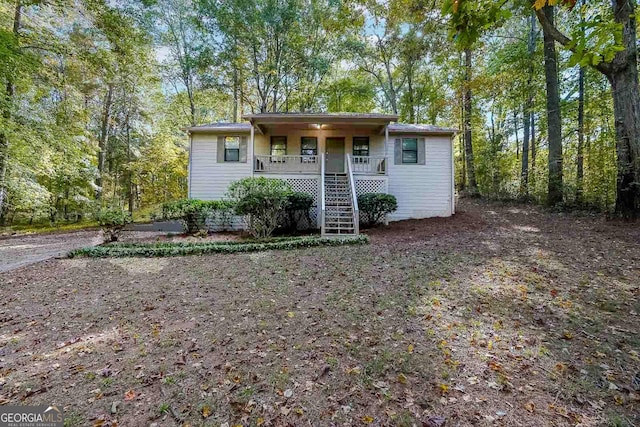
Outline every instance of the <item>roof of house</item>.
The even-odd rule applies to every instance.
[[[187,128],[187,132],[223,132],[246,133],[250,132],[252,125],[260,126],[265,123],[285,123],[292,122],[296,123],[339,122],[345,123],[354,122],[365,122],[371,124],[386,125],[390,134],[413,134],[452,135],[458,132],[457,129],[424,124],[391,123],[398,119],[397,115],[370,113],[261,113],[257,114],[243,115],[242,118],[250,122],[242,123],[216,122]]]
[[[242,118],[249,121],[260,120],[276,120],[315,121],[356,120],[369,120],[392,121],[398,120],[399,116],[394,114],[366,113],[337,112],[333,113],[303,112],[305,113],[295,112],[277,112],[273,113],[263,113],[242,115]]]
[[[250,132],[252,125],[249,123],[241,123],[219,122],[215,122],[213,123],[207,124],[189,127],[185,129],[189,132],[225,131],[238,132]]]
[[[458,132],[458,130],[453,128],[441,127],[436,126],[427,124],[415,124],[397,123],[393,123],[388,125],[389,133],[421,134],[454,134]]]

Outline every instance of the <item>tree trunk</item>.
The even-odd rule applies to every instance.
[[[96,179],[96,186],[98,187],[96,191],[96,199],[100,200],[103,190],[103,175],[105,171],[105,163],[108,140],[111,108],[113,92],[113,84],[109,83],[105,100],[102,118],[101,129],[99,141],[98,160],[98,175]]]
[[[239,84],[237,68],[236,64],[234,64],[233,73],[233,104],[232,117],[233,115],[232,121],[238,123],[239,121],[238,113],[238,109],[239,99],[238,101],[239,93]]]
[[[535,124],[535,115],[532,111],[531,114],[531,132],[530,139],[531,161],[531,171],[535,171],[536,161],[537,147],[536,147]]]
[[[584,137],[585,133],[584,124],[584,68],[580,66],[579,73],[578,84],[579,88],[578,99],[578,115],[577,119],[578,123],[578,138],[576,162],[577,169],[576,176],[576,192],[575,196],[576,200],[576,204],[581,205],[583,201],[583,187],[584,165],[584,158],[583,154],[584,146]]]
[[[529,160],[530,138],[533,139],[533,107],[534,93],[532,85],[534,76],[534,57],[536,46],[536,18],[534,13],[530,13],[530,26],[528,42],[529,67],[528,71],[527,92],[527,97],[525,103],[523,114],[524,130],[521,167],[521,177],[520,192],[522,196],[527,197],[529,192]],[[533,150],[533,143],[530,148]]]
[[[467,189],[470,195],[477,195],[478,191],[475,173],[472,140],[471,122],[472,114],[472,94],[470,86],[472,67],[472,53],[471,49],[465,49],[465,66],[463,102],[464,108],[464,139],[466,166],[467,178]]]
[[[557,56],[555,46],[555,40],[549,32],[543,29],[544,47],[544,60],[546,84],[546,103],[547,107],[548,135],[549,156],[548,157],[548,193],[547,202],[550,206],[562,202],[563,198],[562,157],[562,140],[559,91],[558,79]],[[554,10],[552,6],[544,6],[543,11],[546,19],[552,26],[554,19]]]
[[[407,86],[409,98],[409,123],[416,124],[415,113],[415,104],[413,86],[413,65],[411,65],[408,70],[407,77],[407,82],[408,86]]]
[[[9,137],[5,129],[0,129],[0,225],[5,225],[8,208],[8,201],[7,182],[9,155]],[[5,99],[2,103],[2,116],[6,124],[11,120],[11,111],[15,89],[11,74],[7,78],[5,90]],[[13,24],[13,35],[17,42],[21,26],[22,8],[21,0],[17,0],[15,6]]]
[[[515,136],[516,148],[516,159],[519,159],[520,155],[520,145],[518,131],[518,121],[517,112],[515,109],[513,112],[513,120]]]
[[[523,113],[523,141],[522,148],[521,171],[520,195],[525,197],[528,193],[528,177],[529,149],[530,127],[530,115],[527,109],[526,104]]]
[[[637,218],[640,212],[640,94],[638,80],[638,75],[636,43],[636,23],[634,12],[634,2],[623,0],[613,0],[612,5],[616,21],[623,24],[623,42],[625,50],[616,54],[612,64],[612,73],[608,76],[611,83],[613,97],[616,138],[617,163],[618,167],[617,180],[616,213],[626,218]]]

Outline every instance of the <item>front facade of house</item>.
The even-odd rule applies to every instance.
[[[425,125],[411,125],[396,123],[398,116],[378,114],[354,114],[265,113],[242,116],[248,123],[217,123],[189,128],[190,144],[189,173],[189,198],[208,200],[222,199],[231,183],[244,177],[261,176],[285,179],[295,190],[310,193],[316,202],[311,216],[324,234],[357,234],[359,219],[357,196],[364,193],[389,193],[397,198],[398,210],[388,216],[390,221],[438,216],[449,216],[455,213],[453,155],[452,139],[456,130]]]

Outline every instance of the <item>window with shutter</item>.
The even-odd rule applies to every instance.
[[[417,138],[402,138],[402,163],[418,163],[418,142]]]
[[[236,136],[224,136],[224,162],[240,162],[240,138]]]

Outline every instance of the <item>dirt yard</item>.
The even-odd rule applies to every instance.
[[[147,259],[77,259],[48,261],[0,274],[0,403],[64,405],[69,426],[176,426],[413,426],[640,426],[640,226],[545,212],[532,207],[463,201],[455,218],[401,222],[371,232],[371,245],[246,254]]]

